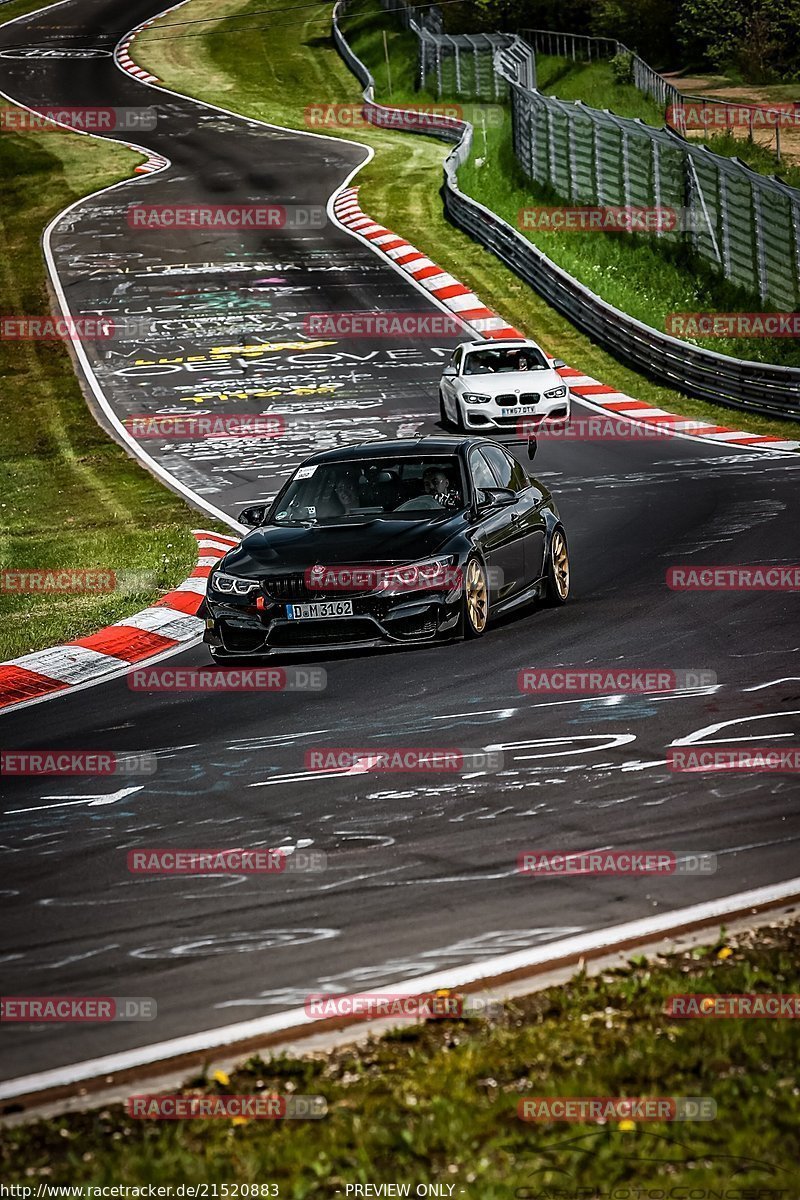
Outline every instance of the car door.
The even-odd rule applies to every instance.
[[[460,370],[462,355],[462,351],[459,346],[454,352],[446,368],[449,374],[443,374],[440,384],[445,403],[447,413],[452,418],[457,418],[456,383]]]
[[[525,582],[524,548],[524,538],[514,505],[497,506],[484,510],[478,520],[475,539],[480,546],[490,572],[490,594],[494,602],[505,600],[520,591]],[[486,456],[484,447],[474,447],[470,452],[468,461],[471,480],[476,490],[501,486]]]
[[[509,488],[517,494],[517,501],[511,512],[511,521],[515,524],[523,545],[524,580],[523,587],[541,578],[544,557],[546,525],[542,510],[543,494],[530,480],[522,466],[506,451],[498,445],[488,444],[481,448],[499,482],[498,486]]]

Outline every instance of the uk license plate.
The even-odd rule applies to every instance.
[[[286,605],[286,616],[290,619],[301,620],[327,618],[345,617],[354,615],[352,601],[346,601],[333,601],[306,603],[290,603]]]

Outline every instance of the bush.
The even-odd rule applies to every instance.
[[[631,52],[623,51],[616,54],[610,61],[611,70],[616,84],[629,84],[633,82],[633,56]]]

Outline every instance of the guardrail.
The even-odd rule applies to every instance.
[[[443,196],[445,211],[454,224],[490,250],[515,273],[576,326],[624,362],[663,383],[694,396],[742,410],[800,421],[800,369],[740,360],[693,346],[645,325],[601,299],[557,265],[495,213],[462,192],[458,185],[457,170],[470,156],[473,131],[469,122],[443,117],[438,128],[432,128],[428,114],[394,109],[374,102],[374,81],[366,65],[354,54],[340,28],[339,19],[346,12],[348,0],[337,0],[333,12],[333,39],[340,54],[364,88],[364,116],[372,124],[437,136],[457,143],[444,162]],[[494,51],[498,72],[503,72],[513,97],[530,92],[520,81],[524,67],[517,73],[514,55],[507,46]]]

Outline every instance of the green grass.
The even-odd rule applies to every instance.
[[[365,128],[357,130],[356,138],[374,147],[377,155],[357,177],[363,209],[399,232],[479,294],[483,300],[552,353],[619,390],[679,414],[791,438],[798,432],[794,423],[741,413],[690,398],[641,376],[598,347],[549,306],[489,252],[451,226],[444,218],[440,195],[441,165],[450,148],[430,138]],[[191,18],[236,15],[236,20],[217,22],[206,36],[183,40],[156,24],[136,40],[136,59],[176,89],[249,116],[304,129],[304,109],[311,103],[357,102],[361,89],[336,52],[330,36],[330,7],[321,3],[287,19],[285,13],[263,14],[264,0],[196,0],[182,12]],[[363,2],[348,15],[347,27],[359,52],[372,55],[379,94],[385,98],[388,88],[383,61],[382,25],[373,8]],[[392,22],[388,24],[394,102],[401,104],[432,97],[413,92],[407,52],[398,50],[404,36]],[[332,135],[350,137],[354,134],[331,128]],[[431,413],[437,403],[431,394]]]
[[[0,660],[81,636],[144,607],[184,578],[197,559],[191,527],[207,523],[142,469],[100,429],[88,410],[65,346],[59,343],[0,341],[0,468],[3,484],[0,505],[0,559],[5,569],[98,568],[141,573],[144,578],[111,593],[94,595],[0,593]],[[52,217],[78,198],[129,175],[142,156],[120,146],[68,132],[0,134],[0,304],[5,315],[46,315],[50,312],[40,236]],[[40,6],[35,2],[3,7],[0,14],[2,21]]]
[[[793,1065],[797,1060],[797,1023],[787,1019],[674,1019],[663,1015],[669,994],[791,993],[799,991],[800,924],[759,931],[632,965],[590,979],[580,974],[564,985],[508,1003],[499,1018],[410,1023],[378,1041],[300,1058],[250,1059],[228,1077],[193,1079],[183,1090],[196,1093],[322,1095],[328,1103],[328,1117],[315,1121],[258,1122],[133,1120],[118,1105],[5,1130],[0,1145],[0,1169],[4,1182],[67,1184],[274,1183],[287,1198],[335,1196],[356,1182],[415,1184],[436,1182],[455,1185],[453,1195],[485,1200],[606,1194],[698,1196],[710,1194],[790,1198],[800,1194],[800,1100]],[[518,1100],[536,1096],[706,1096],[717,1104],[717,1117],[712,1121],[650,1124],[529,1124],[516,1117]]]

